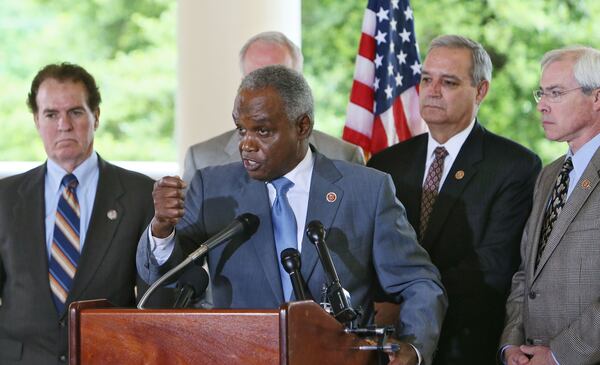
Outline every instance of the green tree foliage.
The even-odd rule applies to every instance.
[[[461,34],[481,42],[491,55],[494,66],[494,72],[491,90],[481,108],[479,115],[483,124],[493,131],[524,144],[539,154],[547,163],[566,151],[566,145],[550,142],[544,139],[539,117],[532,95],[539,82],[539,59],[547,50],[572,44],[582,44],[600,48],[600,24],[595,16],[600,13],[600,1],[594,0],[412,0],[411,5],[414,11],[417,39],[424,58],[428,43],[436,36],[442,34]],[[336,135],[341,135],[354,67],[354,61],[359,41],[362,18],[367,1],[303,0],[303,50],[305,57],[305,70],[315,91],[317,127]]]
[[[21,0],[0,2],[0,83],[2,87],[0,94],[0,116],[5,137],[0,140],[0,160],[43,160],[46,155],[25,102],[31,80],[37,71],[46,64],[65,61],[80,64],[96,77],[102,96],[100,124],[96,138],[96,149],[106,158],[113,160],[175,160],[174,133],[174,101],[176,82],[176,43],[175,39],[176,1],[168,0],[99,0],[81,1],[59,0]]]

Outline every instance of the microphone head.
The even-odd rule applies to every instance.
[[[187,285],[194,289],[194,298],[196,298],[203,294],[207,287],[209,283],[209,277],[206,271],[202,267],[198,265],[192,264],[187,267],[179,278],[177,286],[180,289]]]
[[[247,238],[248,237],[252,236],[257,230],[260,223],[260,219],[256,215],[249,213],[244,213],[237,217],[236,220],[243,224],[244,234]]]
[[[313,243],[324,240],[325,232],[325,230],[322,223],[318,220],[314,220],[307,224],[306,233],[310,241]]]
[[[289,274],[296,270],[299,271],[301,267],[301,261],[300,254],[298,250],[294,248],[287,248],[281,252],[281,262],[283,267],[285,271]]]

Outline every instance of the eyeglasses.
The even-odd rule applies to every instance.
[[[582,89],[582,87],[577,87],[575,88],[569,89],[561,91],[559,90],[552,90],[545,92],[540,88],[533,91],[533,95],[536,103],[539,103],[544,95],[548,102],[555,103],[560,102],[563,95],[567,94],[567,93],[575,90]]]

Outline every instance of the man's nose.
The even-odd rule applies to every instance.
[[[67,131],[72,129],[73,125],[68,113],[67,113],[60,115],[58,121],[58,129],[62,131]]]
[[[241,138],[239,146],[241,151],[249,152],[254,151],[257,149],[257,145],[255,137],[252,132],[248,132]]]

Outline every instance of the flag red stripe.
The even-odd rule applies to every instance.
[[[373,108],[374,92],[372,88],[354,79],[350,97],[350,102],[360,106],[368,111],[373,112]]]
[[[358,53],[362,56],[370,60],[374,60],[376,51],[376,40],[371,36],[361,32],[361,38],[360,40]]]
[[[408,126],[408,121],[404,109],[403,104],[400,97],[397,97],[393,104],[393,114],[395,123],[396,131],[399,141],[403,141],[412,137],[410,130]]]

